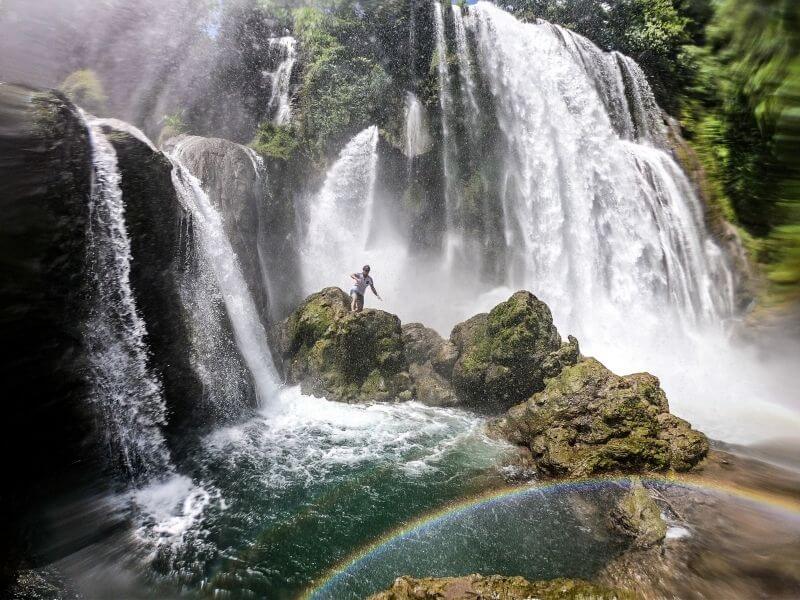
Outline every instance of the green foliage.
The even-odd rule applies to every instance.
[[[71,101],[90,112],[97,114],[101,114],[105,112],[107,99],[103,86],[97,75],[93,70],[87,69],[73,71],[58,88],[64,92]]]
[[[696,149],[723,204],[727,205],[737,221],[754,237],[747,246],[764,265],[770,285],[764,296],[769,303],[800,297],[800,193],[800,164],[798,160],[800,145],[800,40],[798,36],[800,5],[786,0],[721,0],[707,30],[707,44],[702,48],[689,48],[683,57],[693,77],[682,98],[682,115],[687,137]]]
[[[376,121],[391,83],[390,79],[383,67],[369,54],[368,49],[355,47],[354,41],[365,35],[364,22],[354,17],[344,18],[336,14],[327,14],[316,8],[301,8],[294,12],[294,32],[300,42],[302,61],[305,66],[299,104],[301,134],[308,141],[312,151],[317,157],[325,156],[346,137]]]
[[[265,122],[260,125],[257,131],[255,138],[250,144],[253,149],[263,156],[281,160],[288,160],[292,158],[299,147],[300,143],[297,137],[295,129],[290,126],[276,126],[269,122]]]

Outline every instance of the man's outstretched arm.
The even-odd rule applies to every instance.
[[[374,284],[370,284],[370,287],[374,294],[381,300],[382,300],[382,297],[379,295],[374,286]]]

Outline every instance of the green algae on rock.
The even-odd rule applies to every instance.
[[[603,472],[687,471],[708,453],[708,441],[703,434],[691,428],[687,422],[670,414],[667,399],[656,377],[646,373],[638,373],[622,377],[614,374],[594,358],[589,358],[562,370],[560,374],[548,380],[544,390],[535,394],[527,401],[511,408],[506,415],[491,424],[490,429],[512,442],[530,450],[532,461],[538,470],[551,476],[584,476]]]
[[[368,309],[360,313],[350,313],[348,296],[340,288],[330,287],[311,295],[280,325],[278,335],[287,378],[291,382],[300,384],[303,392],[345,402],[400,400],[412,399],[414,391],[413,383],[407,370],[400,321],[396,316],[383,311]]]
[[[490,412],[506,409],[544,388],[544,377],[555,375],[565,366],[576,363],[579,354],[577,342],[573,337],[563,346],[548,306],[528,291],[518,291],[505,302],[498,304],[487,314],[479,314],[455,326],[451,335],[451,343],[458,349],[459,355],[452,372],[452,381],[457,394],[468,406]]]
[[[667,525],[661,514],[661,510],[639,478],[632,478],[631,488],[611,512],[610,517],[612,527],[631,539],[634,546],[638,548],[645,548],[653,546],[661,542],[665,537],[667,530]]]
[[[557,579],[531,582],[520,576],[509,577],[497,575],[483,576],[477,574],[460,577],[427,578],[417,579],[405,576],[397,578],[390,589],[371,596],[368,600],[471,600],[479,598],[489,598],[499,600],[526,600],[532,598],[543,600],[627,600],[637,598],[632,592],[593,584],[582,580],[568,579]]]

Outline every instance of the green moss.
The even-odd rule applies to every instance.
[[[595,359],[587,359],[562,370],[560,374],[548,380],[544,389],[526,402],[512,408],[505,417],[494,424],[493,428],[515,443],[525,445],[531,450],[535,461],[545,473],[555,475],[586,476],[594,473],[686,470],[698,462],[708,451],[706,436],[691,429],[687,423],[669,414],[666,398],[655,377],[644,373],[620,377],[612,373]]]
[[[297,136],[296,130],[290,126],[280,126],[274,125],[270,122],[265,122],[258,126],[255,138],[250,145],[256,152],[265,157],[286,161],[290,160],[298,150],[300,146],[300,141]]]

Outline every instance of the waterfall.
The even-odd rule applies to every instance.
[[[372,126],[362,131],[350,140],[340,153],[338,159],[327,173],[321,191],[311,199],[308,210],[304,247],[302,251],[304,286],[306,291],[316,291],[323,287],[347,281],[348,274],[363,264],[363,255],[367,246],[374,206],[374,189],[377,165],[378,127]]]
[[[637,63],[630,58],[618,52],[604,52],[587,39],[563,27],[540,20],[536,24],[543,29],[548,30],[564,47],[593,83],[619,136],[631,140],[658,142],[663,142],[663,125],[655,98],[643,72]]]
[[[509,251],[512,286],[531,286],[564,316],[569,328],[599,332],[598,320],[623,322],[638,315],[642,319],[675,311],[679,323],[691,326],[698,321],[729,315],[733,292],[729,269],[705,230],[700,204],[684,174],[667,154],[650,146],[626,141],[619,136],[594,79],[587,75],[589,57],[596,57],[601,51],[588,49],[589,42],[570,33],[571,46],[564,45],[565,32],[548,24],[524,24],[488,3],[479,3],[476,12],[480,61],[496,101],[499,124],[505,146],[506,187],[503,201],[507,217],[506,242]],[[616,88],[604,87],[614,106],[627,106],[621,79]]]
[[[445,181],[445,202],[448,226],[454,225],[455,217],[455,210],[454,187],[455,179],[453,170],[454,162],[454,140],[450,127],[449,120],[452,109],[451,81],[447,57],[447,47],[442,4],[437,0],[432,0],[436,33],[436,47],[437,69],[439,88],[439,100],[441,115],[442,149],[443,172]],[[448,242],[447,247],[449,252],[452,245],[457,243],[456,236],[448,235]],[[447,229],[452,234],[452,226]]]
[[[425,119],[425,110],[416,95],[411,92],[406,92],[405,99],[405,154],[410,159],[425,153],[429,148],[431,143]]]
[[[471,139],[478,133],[479,119],[479,107],[475,95],[475,82],[473,74],[473,69],[470,58],[470,52],[462,9],[459,5],[453,4],[452,9],[457,49],[461,95],[463,109],[468,116],[469,132]]]
[[[290,87],[292,71],[296,60],[296,40],[291,35],[269,39],[270,52],[278,56],[278,63],[274,72],[270,74],[272,86],[268,110],[268,114],[272,115],[272,122],[277,125],[287,124],[291,118]]]
[[[238,350],[252,377],[259,402],[263,406],[276,398],[280,385],[269,348],[267,337],[248,287],[240,269],[234,250],[225,232],[223,220],[203,189],[199,181],[180,164],[184,140],[176,145],[171,154],[174,166],[172,173],[173,184],[181,200],[190,212],[200,240],[201,251],[213,274],[222,297],[234,334]]]
[[[165,408],[160,380],[148,369],[148,352],[145,342],[146,331],[145,324],[138,312],[130,282],[131,247],[126,227],[116,152],[96,121],[86,118],[92,152],[92,182],[89,203],[89,220],[87,250],[88,274],[91,288],[90,313],[85,329],[91,385],[91,398],[101,416],[112,456],[119,460],[130,477],[141,482],[155,475],[162,475],[172,470],[171,461],[161,429],[165,422]]]

